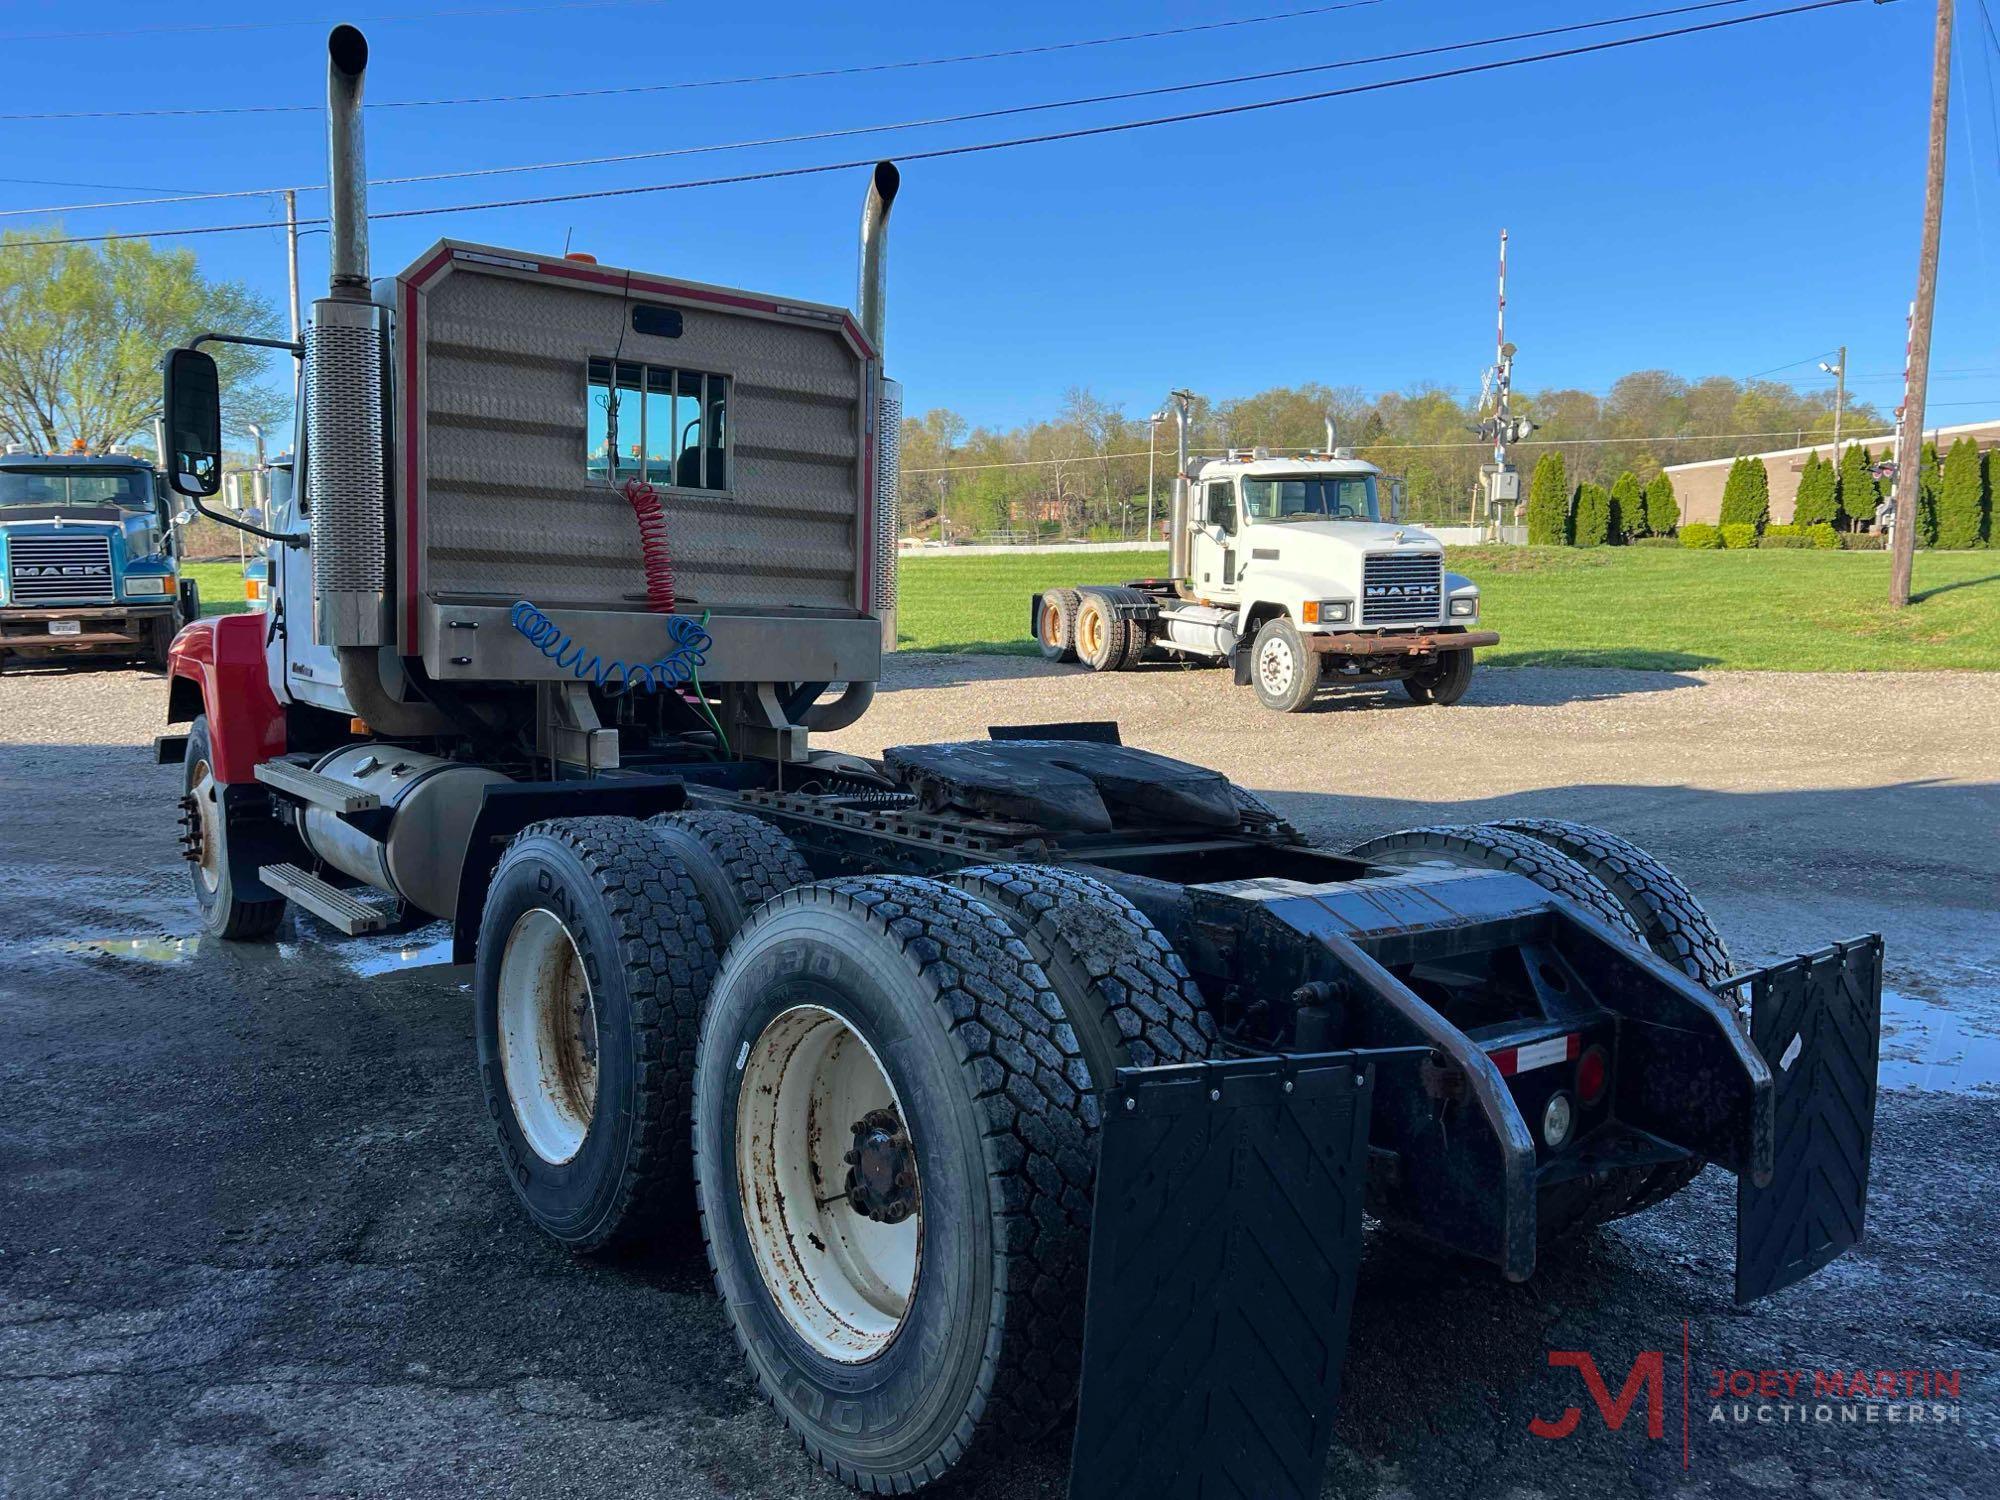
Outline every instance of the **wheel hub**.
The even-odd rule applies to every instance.
[[[183,858],[192,864],[201,864],[203,860],[203,846],[205,838],[205,825],[201,809],[194,794],[186,793],[179,801],[179,841]]]
[[[1294,673],[1292,654],[1287,644],[1281,638],[1273,638],[1265,643],[1259,654],[1258,671],[1266,690],[1273,695],[1281,695],[1290,689]]]
[[[846,1193],[848,1204],[857,1213],[877,1223],[896,1224],[908,1218],[917,1207],[915,1159],[912,1144],[894,1109],[873,1109],[851,1126],[854,1145],[843,1157],[847,1164]]]

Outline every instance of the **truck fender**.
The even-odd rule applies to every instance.
[[[264,656],[265,615],[246,613],[199,620],[184,627],[170,644],[168,662],[169,688],[167,722],[187,722],[204,713],[208,719],[214,776],[222,785],[253,782],[255,765],[286,752],[285,712],[270,688]]]

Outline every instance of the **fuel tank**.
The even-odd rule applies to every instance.
[[[486,787],[509,779],[487,768],[459,763],[397,746],[375,743],[348,746],[330,753],[313,767],[319,774],[378,795],[384,816],[377,816],[378,837],[328,809],[307,806],[299,814],[300,836],[320,858],[363,883],[397,895],[424,912],[447,918],[454,913],[466,845]]]

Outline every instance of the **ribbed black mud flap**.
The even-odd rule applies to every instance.
[[[1156,1500],[1239,1495],[1271,1500],[1318,1496],[1330,1440],[1358,1264],[1373,1068],[1349,1053],[1121,1071],[1106,1100],[1093,1228],[1080,1403],[1070,1489],[1073,1500]]]
[[[1774,1081],[1773,1174],[1769,1186],[1757,1187],[1747,1176],[1739,1177],[1736,1298],[1739,1304],[1792,1285],[1820,1269],[1862,1239],[1876,1094],[1881,994],[1882,940],[1872,935],[1750,975],[1752,1041],[1771,1068]]]

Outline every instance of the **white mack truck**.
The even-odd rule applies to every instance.
[[[899,173],[877,165],[863,207],[859,312],[566,257],[443,240],[391,277],[370,277],[360,107],[367,43],[343,25],[328,40],[331,283],[302,344],[303,441],[262,533],[279,553],[266,611],[193,622],[173,642],[162,762],[182,766],[181,825],[193,899],[214,936],[265,939],[293,912],[347,936],[449,922],[456,961],[470,964],[476,1065],[501,1174],[530,1223],[576,1253],[654,1246],[698,1216],[719,1295],[759,1389],[817,1462],[862,1492],[906,1494],[1071,1425],[1074,1497],[1317,1496],[1326,1466],[1364,1215],[1525,1280],[1549,1242],[1661,1202],[1710,1164],[1738,1178],[1737,1298],[1797,1283],[1860,1238],[1873,1110],[1882,944],[1871,937],[1738,973],[1703,910],[1665,867],[1613,834],[1549,820],[1405,830],[1341,852],[1313,847],[1264,801],[1215,772],[1122,744],[1114,724],[997,726],[988,740],[830,754],[810,738],[863,712],[893,629],[897,389],[882,377],[886,228]],[[222,426],[214,360],[194,345],[166,356],[168,483],[199,506],[219,488]],[[1296,538],[1281,504],[1245,534]],[[1256,461],[1226,469],[1231,488],[1261,481]],[[1357,476],[1329,459],[1322,488]]]
[[[1234,665],[1238,684],[1251,686],[1264,706],[1287,713],[1305,710],[1322,688],[1399,682],[1417,703],[1455,704],[1470,686],[1474,649],[1498,643],[1497,633],[1477,630],[1480,591],[1467,577],[1445,571],[1443,545],[1422,530],[1400,522],[1400,502],[1386,495],[1383,471],[1340,447],[1329,416],[1324,451],[1293,458],[1273,458],[1266,449],[1233,450],[1224,458],[1190,459],[1188,448],[1189,391],[1172,392],[1177,424],[1177,466],[1169,524],[1170,578],[1052,590],[1031,597],[1031,626],[1046,657],[1112,672],[1161,654]]]

